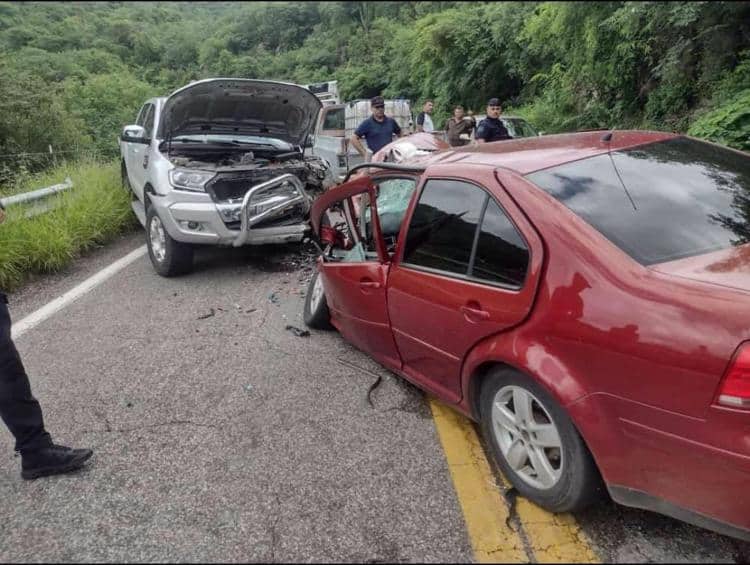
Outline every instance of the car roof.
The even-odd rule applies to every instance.
[[[439,152],[418,161],[427,167],[439,164],[466,165],[479,165],[505,168],[524,175],[544,169],[605,153],[609,150],[619,150],[678,137],[678,134],[650,131],[630,130],[602,131],[549,135],[493,142],[474,146],[467,146]],[[612,133],[609,143],[602,139],[605,133]]]

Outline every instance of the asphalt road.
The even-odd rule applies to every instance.
[[[300,316],[311,262],[290,247],[268,249],[206,250],[198,254],[195,273],[175,280],[158,277],[145,256],[20,338],[17,342],[52,434],[61,443],[94,448],[92,464],[78,474],[23,482],[10,434],[0,426],[0,561],[118,561],[473,562],[474,556],[457,495],[424,394],[381,368],[332,332],[312,331],[309,337],[297,337],[286,325],[305,329]],[[750,546],[661,516],[605,503],[575,517],[601,560],[617,562],[748,562]],[[12,315],[17,321],[144,242],[139,232],[97,251],[59,275],[37,279],[12,296]],[[367,394],[380,375],[382,384]]]

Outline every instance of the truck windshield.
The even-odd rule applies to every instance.
[[[526,177],[577,214],[642,265],[650,265],[702,254],[750,242],[750,155],[692,139],[679,137],[630,149],[597,156],[530,174]]]

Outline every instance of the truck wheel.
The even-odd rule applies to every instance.
[[[306,325],[314,329],[329,330],[334,328],[330,322],[330,313],[328,308],[323,286],[323,281],[317,270],[310,281],[305,301],[303,318]]]
[[[552,512],[568,512],[581,510],[599,498],[603,490],[603,483],[595,463],[586,445],[566,412],[543,387],[525,375],[512,369],[498,368],[489,374],[482,384],[480,402],[481,430],[493,456],[505,476],[523,497]]]
[[[190,272],[193,266],[193,247],[189,244],[176,241],[169,235],[154,207],[149,205],[146,222],[146,235],[148,251],[153,267],[159,275],[166,277],[176,276]]]

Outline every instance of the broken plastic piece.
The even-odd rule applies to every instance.
[[[298,337],[308,337],[312,334],[307,330],[302,330],[296,327],[291,325],[287,325],[285,329],[292,332],[292,333]]]

